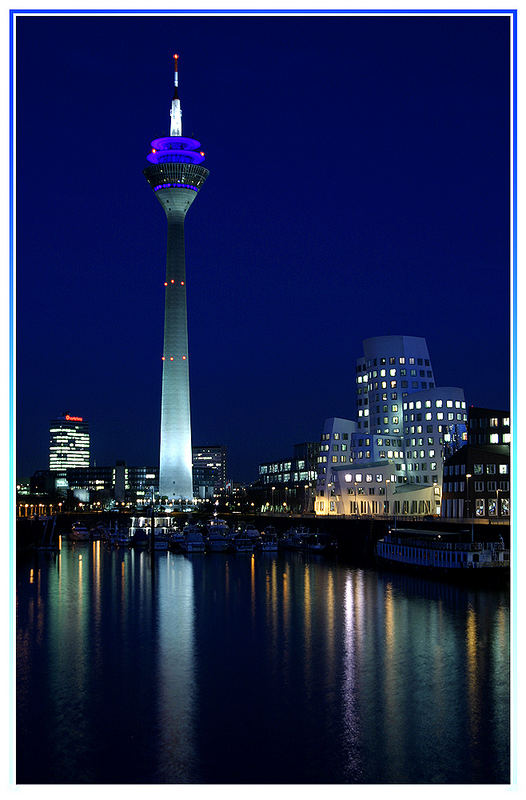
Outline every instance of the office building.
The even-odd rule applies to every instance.
[[[219,445],[207,445],[205,446],[192,446],[192,453],[193,472],[194,486],[194,496],[199,497],[204,497],[209,495],[202,493],[202,489],[206,486],[208,491],[211,489],[225,489],[227,477],[227,458],[226,447]],[[196,483],[200,489],[196,491]]]
[[[181,108],[178,93],[178,55],[175,59],[175,83],[171,111],[170,136],[154,139],[151,143],[151,151],[147,158],[150,164],[143,172],[165,213],[167,220],[167,241],[166,272],[164,282],[165,299],[164,338],[162,361],[161,428],[160,445],[159,494],[169,500],[191,502],[193,498],[192,475],[192,454],[189,379],[189,364],[184,227],[185,216],[210,172],[202,166],[204,155],[197,140],[182,136]]]
[[[509,411],[504,411],[471,407],[468,411],[468,444],[447,458],[444,465],[442,516],[450,518],[486,519],[491,522],[500,519],[508,520],[510,513],[510,448],[511,436]]]
[[[318,442],[302,442],[294,445],[293,455],[286,458],[263,463],[259,465],[259,480],[257,485],[251,488],[251,494],[255,495],[258,507],[263,511],[275,511],[296,513],[312,511],[316,483],[319,448]]]
[[[65,413],[50,422],[49,467],[51,472],[62,473],[68,469],[76,467],[88,467],[90,462],[90,439],[88,422],[81,417]]]
[[[349,442],[342,453],[340,443],[334,439],[334,422],[327,419],[321,437],[315,510],[319,514],[381,515],[385,514],[436,515],[440,513],[442,490],[442,472],[444,459],[467,442],[467,411],[463,390],[455,387],[436,387],[434,374],[425,338],[410,336],[383,336],[366,339],[363,343],[364,355],[356,361],[356,389],[357,423],[346,420]]]

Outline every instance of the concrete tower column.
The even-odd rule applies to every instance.
[[[172,500],[193,501],[190,399],[184,225],[185,215],[210,172],[199,164],[204,160],[204,153],[195,151],[201,146],[198,141],[177,135],[152,140],[152,151],[147,157],[151,164],[143,172],[164,209],[167,219],[167,248],[165,284],[165,309],[162,381],[159,494]],[[173,126],[173,113],[174,101],[172,101],[172,129],[180,131],[180,106],[177,104],[179,128]],[[176,68],[176,91],[177,96],[177,72]]]

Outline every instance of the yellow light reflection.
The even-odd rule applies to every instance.
[[[309,565],[305,563],[304,574],[304,627],[305,633],[304,637],[305,643],[305,669],[306,687],[308,694],[310,694],[311,684],[311,599],[310,576]]]
[[[327,604],[326,602],[327,618],[326,630],[327,636],[327,669],[331,683],[334,670],[335,661],[334,644],[335,609],[334,586],[334,580],[333,571],[331,568],[328,573],[327,584]]]
[[[468,690],[469,717],[470,725],[471,742],[473,746],[478,741],[478,721],[479,715],[477,691],[478,676],[477,659],[477,641],[476,614],[471,604],[468,608],[466,624],[466,638]]]
[[[386,648],[387,656],[390,662],[393,656],[394,642],[394,608],[392,590],[392,584],[388,583],[386,587],[385,600],[385,626]]]

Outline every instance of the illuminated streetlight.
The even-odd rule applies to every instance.
[[[467,474],[466,475],[466,493],[465,497],[466,507],[466,511],[465,515],[467,518],[468,507],[468,503],[470,503],[469,492],[469,479],[473,476],[469,473]]]

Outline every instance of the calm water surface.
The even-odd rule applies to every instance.
[[[176,783],[509,782],[509,604],[507,591],[470,590],[406,575],[347,565],[301,554],[193,555],[156,554],[154,577],[147,552],[109,550],[100,542],[64,545],[60,555],[40,555],[20,564],[17,573],[17,782],[22,783]]]

